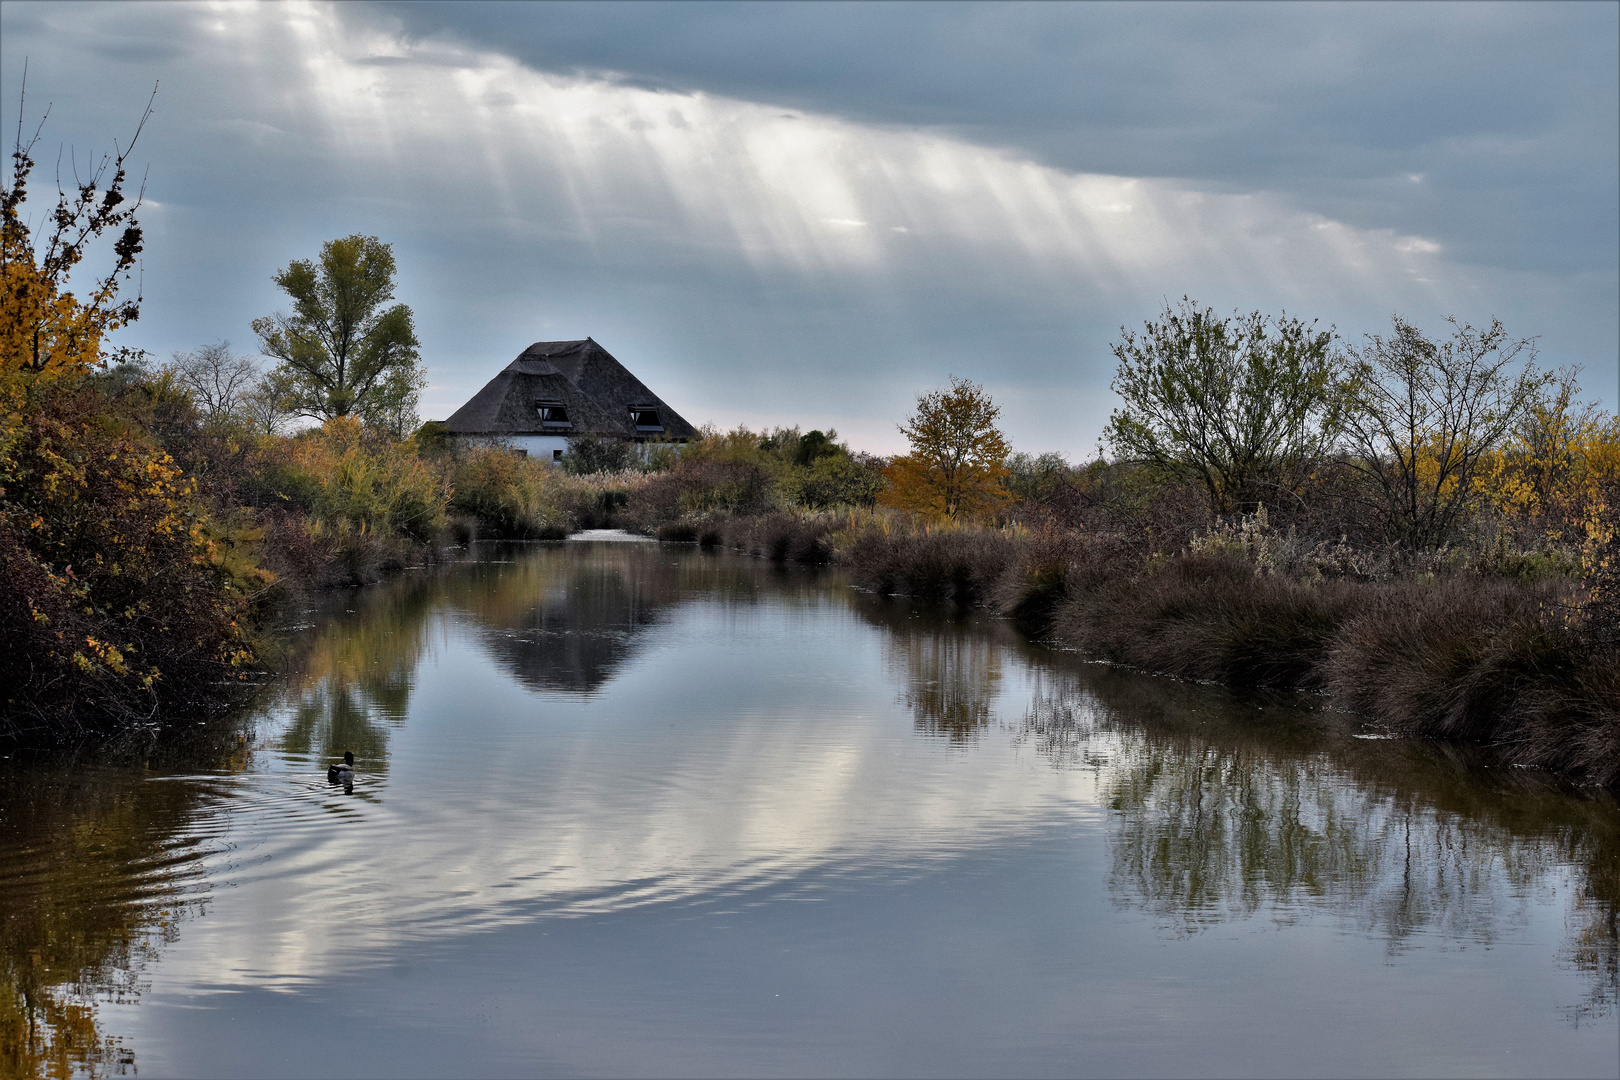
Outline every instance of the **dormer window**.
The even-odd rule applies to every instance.
[[[543,401],[537,403],[537,413],[543,428],[571,428],[571,423],[565,406],[560,402],[549,402]]]
[[[632,407],[630,411],[633,425],[638,433],[658,433],[664,430],[657,409],[649,407]]]

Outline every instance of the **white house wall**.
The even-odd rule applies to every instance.
[[[553,435],[515,435],[489,436],[466,440],[469,442],[486,445],[503,446],[513,450],[521,450],[529,457],[553,463],[568,447],[568,437]]]

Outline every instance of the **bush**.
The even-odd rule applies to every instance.
[[[568,449],[562,459],[562,467],[568,473],[581,476],[602,473],[619,473],[636,467],[641,461],[641,455],[636,444],[617,439],[605,439],[590,435],[583,435],[568,439]]]
[[[1319,684],[1318,668],[1337,632],[1354,609],[1354,585],[1327,581],[1313,586],[1278,575],[1263,574],[1247,559],[1229,554],[1189,554],[1156,561],[1134,575],[1122,574],[1072,597],[1056,614],[1056,628],[1061,638],[1094,655],[1145,670],[1238,686],[1301,688]]]
[[[553,467],[497,447],[466,449],[455,463],[450,508],[473,515],[498,536],[512,538],[559,539],[574,528],[574,519],[560,504],[560,486]]]
[[[1002,576],[1016,563],[1028,541],[1020,531],[966,526],[923,524],[904,514],[886,512],[851,515],[846,526],[832,539],[838,562],[847,568],[856,582],[881,594],[901,593],[931,599],[973,603],[985,599]]]
[[[1516,762],[1551,769],[1576,779],[1611,787],[1620,786],[1620,650],[1608,643],[1583,641],[1563,616],[1558,587],[1527,587],[1505,582],[1462,579],[1428,586],[1408,585],[1382,588],[1376,602],[1348,626],[1325,665],[1326,682],[1341,700],[1404,735],[1494,744]]]
[[[708,546],[723,546],[778,563],[789,562],[816,564],[831,562],[832,553],[828,538],[840,520],[827,514],[808,514],[801,511],[777,511],[750,517],[720,517],[704,523],[697,538],[700,543],[708,541]]]
[[[242,622],[248,609],[243,589],[265,580],[222,553],[193,497],[196,489],[167,454],[143,441],[137,431],[107,412],[107,398],[85,385],[39,388],[32,409],[15,417],[0,465],[0,618],[7,647],[0,651],[0,682],[5,696],[0,736],[14,740],[53,741],[100,734],[151,721],[163,700],[206,702],[219,698],[218,685],[253,659]]]
[[[817,457],[808,467],[796,467],[785,474],[780,484],[784,496],[794,503],[812,509],[824,509],[847,506],[869,507],[875,504],[878,495],[886,482],[880,468],[872,460],[853,457],[844,452]]]

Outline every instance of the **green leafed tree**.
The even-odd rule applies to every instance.
[[[370,425],[402,436],[415,426],[420,391],[425,386],[410,307],[400,303],[384,306],[395,297],[395,262],[390,246],[373,237],[357,234],[324,243],[318,261],[295,260],[273,278],[293,301],[293,311],[256,319],[252,325],[265,354],[279,361],[272,375],[288,413],[323,420],[354,415]]]
[[[1223,318],[1183,297],[1178,306],[1168,306],[1158,322],[1148,321],[1140,335],[1121,329],[1122,338],[1110,348],[1119,363],[1112,386],[1124,404],[1113,413],[1105,437],[1116,454],[1202,485],[1215,513],[1270,500],[1291,487],[1300,466],[1317,458],[1332,442],[1336,378],[1335,333],[1284,315],[1274,320],[1257,312]]]

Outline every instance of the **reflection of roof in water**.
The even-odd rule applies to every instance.
[[[655,576],[631,573],[629,566],[596,565],[577,568],[554,587],[542,590],[532,596],[532,606],[493,625],[486,617],[483,641],[495,659],[522,683],[533,689],[591,693],[609,680],[633,652],[636,638],[656,621],[675,597],[674,588],[660,588]]]

